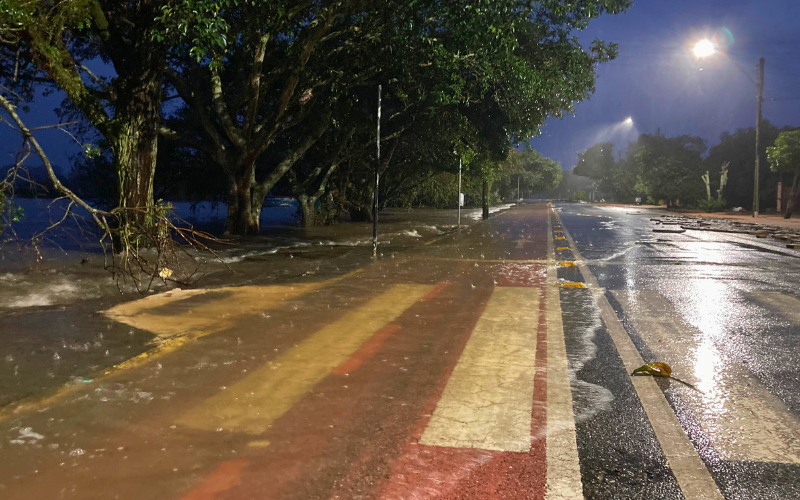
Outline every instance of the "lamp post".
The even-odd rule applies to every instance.
[[[765,58],[759,58],[759,71],[758,80],[754,81],[742,68],[734,59],[729,57],[729,58],[748,78],[757,88],[757,115],[755,137],[756,148],[755,155],[754,178],[753,209],[753,218],[757,217],[759,212],[759,177],[760,157],[759,153],[760,137],[760,128],[762,117],[762,111]],[[713,43],[709,40],[702,40],[697,43],[693,49],[693,53],[698,59],[708,57],[718,52]]]
[[[457,202],[458,210],[457,227],[460,228],[461,224],[461,213],[462,195],[461,191],[462,187],[462,160],[459,155],[459,163],[458,186],[458,198]]]

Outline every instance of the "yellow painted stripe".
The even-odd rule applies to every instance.
[[[558,236],[560,237],[556,237],[555,240],[559,241],[564,240],[566,240],[566,238],[562,236]]]
[[[575,262],[571,261],[561,261],[557,262],[557,264],[558,267],[574,267],[576,266]]]
[[[569,250],[569,247],[559,247],[555,249],[558,251],[565,251]]]
[[[273,421],[280,417],[335,368],[350,357],[365,341],[431,291],[433,285],[411,285],[403,284],[395,286],[358,309],[348,313],[340,319],[320,330],[281,356],[230,387],[207,400],[180,417],[176,423],[189,428],[213,431],[219,429],[256,435],[265,432]]]
[[[227,287],[222,288],[191,290],[177,290],[118,305],[103,313],[110,318],[137,328],[149,331],[164,339],[183,336],[200,337],[223,330],[233,325],[235,321],[244,316],[254,315],[274,307],[279,304],[320,288],[331,281],[325,281],[288,285]],[[216,299],[196,303],[192,308],[190,299],[207,294],[220,295]],[[173,309],[167,314],[158,314],[157,309]]]
[[[562,288],[563,287],[570,288],[586,288],[586,284],[579,282],[565,282],[561,283]]]
[[[428,425],[420,440],[421,444],[439,446],[522,452],[529,452],[531,443],[531,419],[535,365],[536,335],[539,310],[539,290],[527,287],[497,287],[494,291],[465,348],[451,376]]]

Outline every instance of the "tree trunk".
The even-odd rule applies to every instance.
[[[134,222],[146,228],[152,223],[150,210],[153,206],[153,185],[156,163],[159,129],[161,122],[161,75],[155,70],[146,81],[127,79],[119,84],[120,97],[117,104],[112,136],[108,138],[114,154],[114,163],[119,185],[119,207],[126,209],[122,223]]]
[[[263,202],[263,198],[258,204],[258,210],[254,211],[253,203],[255,202],[253,195],[255,166],[251,165],[240,175],[229,175],[229,183],[228,204],[226,224],[226,234],[243,236],[259,234],[260,207]]]
[[[798,185],[800,182],[800,170],[796,170],[794,174],[792,186],[789,197],[788,197],[786,209],[784,214],[784,218],[787,219],[791,218],[792,211],[794,210],[797,204],[797,199],[800,194],[798,191]]]
[[[300,195],[297,199],[300,206],[301,215],[302,217],[301,224],[303,228],[308,228],[316,225],[316,213],[315,208],[316,198]]]
[[[482,215],[484,221],[489,219],[489,184],[487,180],[484,180],[482,186],[482,207],[483,211]]]

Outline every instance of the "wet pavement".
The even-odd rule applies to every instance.
[[[683,233],[654,233],[656,211],[568,204],[521,205],[452,234],[436,225],[424,244],[402,245],[414,227],[382,246],[382,257],[372,262],[365,247],[318,244],[281,250],[253,249],[232,254],[240,271],[236,280],[212,273],[203,288],[177,289],[131,301],[99,298],[26,314],[5,314],[0,321],[30,335],[26,345],[4,362],[0,389],[14,394],[0,412],[0,498],[248,499],[677,498],[792,498],[800,495],[800,377],[792,369],[800,324],[797,290],[800,253],[755,236],[687,230]],[[656,360],[671,363],[674,375],[696,386],[696,391],[673,381],[629,376],[633,365]],[[23,376],[70,382],[37,397],[23,389],[45,383],[16,379],[23,363]],[[37,352],[37,338],[56,331],[66,341],[61,352]],[[94,376],[76,379],[71,359],[96,356]],[[100,347],[107,341],[113,345],[108,355]]]

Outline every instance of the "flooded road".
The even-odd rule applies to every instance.
[[[371,260],[368,246],[312,245],[272,253],[232,252],[239,270],[235,280],[212,272],[204,287],[158,293],[132,301],[102,299],[62,304],[60,310],[2,316],[32,333],[27,346],[2,368],[27,362],[21,373],[2,372],[13,380],[54,369],[53,352],[37,353],[35,332],[87,337],[86,351],[67,349],[72,357],[106,355],[93,343],[114,340],[109,356],[120,356],[92,374],[0,409],[0,498],[246,499],[677,498],[793,498],[798,494],[798,380],[788,360],[796,353],[798,260],[774,244],[731,241],[729,235],[698,231],[679,234],[652,234],[652,212],[576,205],[520,205],[455,233],[442,229],[418,245],[401,244],[425,229],[398,226],[379,259]],[[696,391],[668,379],[628,376],[634,364],[655,360],[671,363],[674,375],[697,387]],[[109,332],[96,339],[100,324]]]
[[[557,210],[588,270],[645,362],[660,361],[671,365],[674,375],[694,386],[696,390],[669,379],[659,383],[686,433],[726,498],[794,498],[800,494],[800,376],[792,368],[800,352],[797,340],[800,329],[800,297],[796,288],[800,280],[800,252],[786,248],[785,242],[748,235],[691,230],[681,233],[654,233],[661,211],[565,204]]]

